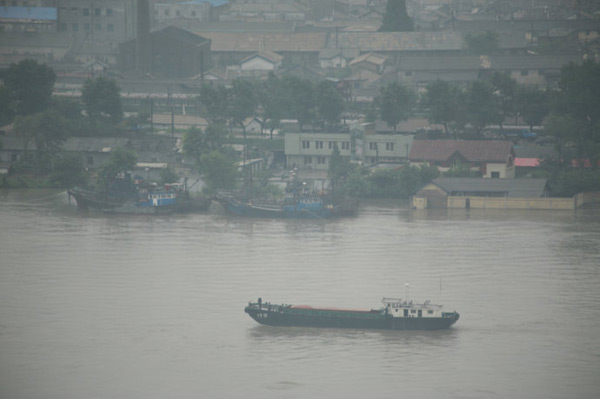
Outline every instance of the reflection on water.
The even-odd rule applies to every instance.
[[[229,217],[216,203],[207,214],[146,217],[79,213],[63,191],[0,191],[0,304],[0,396],[15,398],[195,398],[199,397],[250,398],[362,397],[395,398],[399,394],[421,398],[595,398],[600,388],[596,375],[600,365],[600,210],[546,211],[463,210],[413,211],[405,204],[386,201],[364,202],[357,218],[319,221],[251,220]],[[410,297],[419,300],[430,299],[462,314],[454,328],[442,331],[372,331],[260,326],[242,311],[246,303],[260,296],[267,301],[356,308],[377,308],[382,296],[405,296],[405,283],[410,283]]]

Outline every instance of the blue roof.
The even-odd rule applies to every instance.
[[[192,4],[209,3],[214,7],[218,7],[226,4],[230,2],[227,0],[190,0],[192,1],[188,1],[180,3],[181,4]]]
[[[57,9],[49,7],[24,7],[20,6],[8,7],[0,6],[0,18],[7,19],[25,19],[48,20],[57,20]]]

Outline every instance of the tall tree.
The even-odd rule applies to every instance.
[[[500,129],[503,130],[503,122],[508,118],[514,116],[517,111],[516,108],[516,96],[518,84],[516,80],[510,77],[508,73],[495,72],[491,77],[490,82],[493,87],[500,115]]]
[[[26,146],[33,143],[35,147],[35,161],[36,173],[42,174],[49,171],[50,162],[59,152],[61,144],[67,136],[71,133],[72,127],[69,121],[62,116],[50,110],[26,116],[20,116],[15,119],[15,132],[26,140]]]
[[[15,64],[11,64],[6,72],[4,79],[4,84],[14,102],[14,105],[17,115],[28,115],[43,111],[49,104],[53,89],[56,77],[54,70],[45,64],[39,64],[36,60],[27,59]]]
[[[338,124],[340,121],[340,117],[344,107],[344,103],[343,99],[331,82],[324,80],[317,84],[316,89],[316,104],[319,117],[326,122],[332,124]]]
[[[549,113],[548,97],[547,94],[539,88],[530,86],[518,86],[516,94],[516,108],[519,114],[529,126],[531,131],[535,125],[541,125],[545,116]]]
[[[211,152],[203,154],[200,159],[201,165],[200,171],[204,181],[206,184],[206,191],[214,193],[216,191],[220,189],[230,189],[235,186],[238,173],[235,158],[220,151],[215,150]]]
[[[378,108],[381,119],[396,130],[397,125],[400,121],[408,119],[411,114],[416,101],[416,96],[413,91],[395,82],[391,82],[386,86],[380,88],[380,95],[374,99]]]
[[[215,87],[206,84],[201,86],[199,99],[206,112],[205,117],[212,123],[225,123],[229,114],[229,105],[230,92],[225,86],[219,85]]]
[[[458,100],[458,93],[459,89],[448,82],[438,79],[427,86],[427,89],[421,100],[421,106],[428,111],[429,115],[428,119],[430,122],[443,125],[446,137],[450,137],[450,123],[455,120],[458,115],[460,104]]]
[[[379,29],[380,32],[400,32],[413,31],[414,29],[413,22],[407,13],[405,0],[387,0],[386,6],[381,27]]]
[[[109,119],[115,124],[121,121],[123,114],[120,93],[120,88],[114,79],[102,77],[86,80],[82,89],[82,98],[87,112],[90,118],[94,121]]]
[[[309,80],[300,78],[293,76],[287,76],[282,79],[282,89],[284,90],[286,101],[285,100],[286,106],[290,113],[290,117],[297,119],[301,130],[304,125],[315,120],[315,91],[313,85]]]
[[[280,79],[273,74],[270,74],[267,80],[261,85],[259,87],[257,92],[258,100],[261,106],[262,110],[263,127],[269,129],[271,139],[272,139],[274,130],[280,126],[280,122],[284,115],[285,105],[285,100],[284,91]]]
[[[239,125],[245,133],[244,121],[249,117],[254,115],[256,109],[257,103],[254,86],[250,81],[241,79],[235,79],[232,84],[230,100],[230,108],[232,123],[235,125]]]
[[[478,136],[480,135],[485,127],[490,124],[499,124],[502,117],[494,93],[494,87],[489,83],[482,80],[476,80],[469,86],[467,98],[467,104],[468,120]]]
[[[103,165],[101,174],[107,182],[112,180],[120,173],[129,171],[133,169],[137,162],[137,154],[132,150],[122,147],[118,147],[111,150],[110,154],[107,160]]]

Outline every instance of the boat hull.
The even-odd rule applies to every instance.
[[[449,328],[458,320],[459,314],[455,312],[447,313],[442,317],[393,317],[380,310],[364,311],[334,310],[311,310],[295,309],[291,306],[279,305],[266,305],[250,304],[244,309],[247,314],[260,324],[274,326],[316,327],[327,328],[378,329],[385,330],[437,330]]]

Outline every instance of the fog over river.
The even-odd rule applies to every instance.
[[[0,399],[322,398],[598,398],[600,381],[600,209],[581,209],[574,211],[413,211],[399,202],[363,202],[358,217],[338,220],[250,220],[228,216],[216,202],[206,214],[149,217],[80,214],[64,192],[32,190],[0,191]],[[269,302],[359,308],[379,308],[382,296],[405,297],[405,283],[410,283],[410,298],[420,301],[428,299],[462,315],[456,326],[442,332],[378,331],[268,327],[259,325],[242,311],[246,303],[259,297]]]

